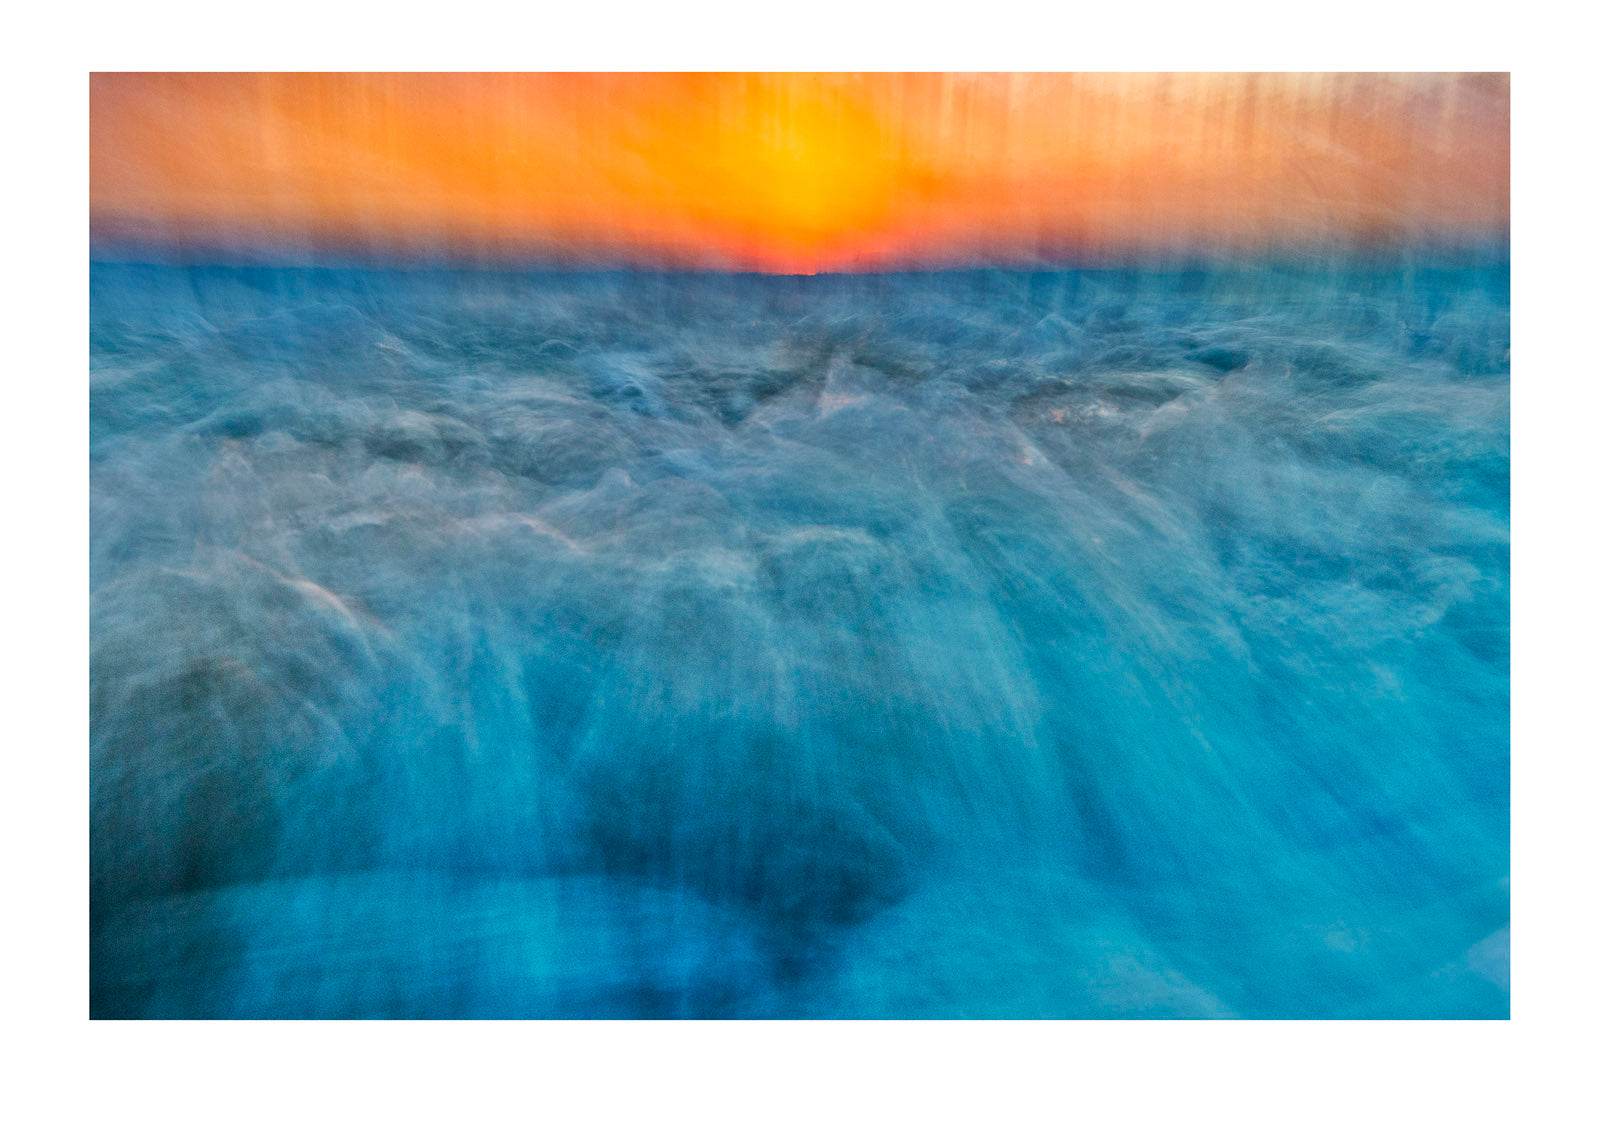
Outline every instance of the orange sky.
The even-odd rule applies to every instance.
[[[627,262],[788,272],[1041,260],[1168,250],[1249,250],[1348,241],[1504,239],[1509,220],[1509,82],[1505,75],[736,75],[238,75],[91,75],[91,238],[98,253],[127,243],[176,254],[248,252],[309,260],[350,252],[481,261]]]

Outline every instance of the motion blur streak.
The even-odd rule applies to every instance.
[[[1506,75],[110,75],[91,79],[91,209],[96,244],[210,261],[318,262],[367,261],[606,263],[799,273],[1003,262],[1018,265],[1174,251],[1303,249],[1328,245],[1461,244],[1504,235],[1509,215],[1509,93]]]
[[[94,269],[92,436],[94,1010],[101,1015],[694,1016],[1505,1016],[1507,1005],[1507,295],[1505,270],[977,273],[782,279],[718,276],[256,271],[100,265]]]
[[[1497,75],[98,75],[91,80],[90,667],[91,1013],[97,1017],[1507,1017],[1509,1007],[1509,391],[1508,80]]]

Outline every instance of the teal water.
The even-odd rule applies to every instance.
[[[98,265],[91,272],[91,1008],[95,1016],[632,1017],[1502,1017],[1508,1016],[1509,317],[1506,268],[968,273],[822,278],[209,269]]]

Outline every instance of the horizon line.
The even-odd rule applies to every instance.
[[[1345,267],[1372,264],[1398,265],[1510,266],[1511,244],[1509,233],[1477,241],[1342,241],[1326,244],[1244,249],[1141,249],[1119,254],[1101,252],[1046,259],[958,259],[856,268],[839,267],[810,271],[776,271],[747,266],[679,263],[647,257],[624,259],[539,258],[315,253],[301,258],[250,250],[209,248],[181,251],[147,246],[90,246],[90,265],[259,270],[428,272],[557,275],[608,274],[736,276],[793,279],[997,272],[1025,274],[1128,269],[1179,271],[1231,267]]]

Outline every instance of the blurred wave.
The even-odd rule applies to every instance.
[[[91,1008],[94,1016],[1503,1017],[1508,1015],[1508,281],[1505,267],[947,273],[840,277],[251,270],[95,265],[91,278]]]

